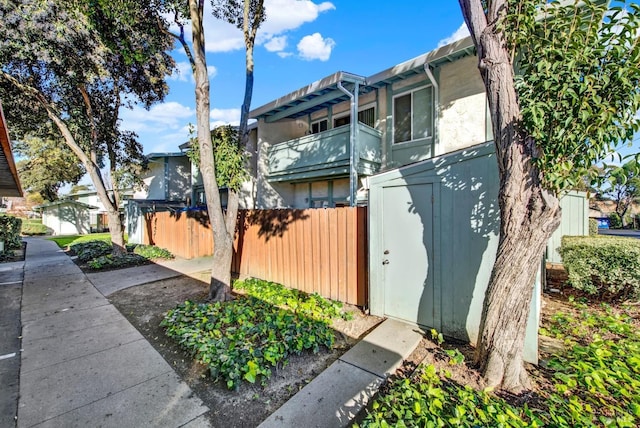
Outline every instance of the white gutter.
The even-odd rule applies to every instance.
[[[350,109],[351,113],[350,126],[350,200],[350,206],[356,206],[358,179],[357,167],[358,157],[356,145],[359,130],[358,123],[358,102],[359,84],[356,80],[354,83],[354,93],[349,92],[343,85],[341,81],[337,81],[337,87],[350,98]]]
[[[434,113],[433,122],[434,126],[433,133],[433,156],[441,155],[441,149],[439,144],[439,86],[432,72],[430,67],[430,63],[424,63],[424,69],[425,73],[429,79],[434,89]]]

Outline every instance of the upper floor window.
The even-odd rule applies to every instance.
[[[311,123],[311,132],[312,134],[316,134],[327,130],[328,128],[328,121],[327,119],[323,119],[321,120],[315,121]]]
[[[432,88],[430,87],[423,87],[398,95],[393,98],[393,123],[394,127],[393,140],[394,143],[400,143],[432,137],[433,119],[433,105]]]
[[[371,107],[363,109],[358,112],[358,121],[370,127],[375,127],[375,107],[371,105]],[[348,115],[341,116],[334,119],[334,128],[345,125],[350,124],[350,114],[346,114]]]

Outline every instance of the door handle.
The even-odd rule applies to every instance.
[[[383,265],[387,265],[389,264],[389,260],[387,259],[383,260],[382,263]]]

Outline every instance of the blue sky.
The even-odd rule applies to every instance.
[[[265,0],[267,19],[258,32],[258,42],[255,51],[255,79],[252,105],[253,109],[337,71],[344,71],[367,76],[429,51],[448,41],[468,35],[457,1],[428,2],[421,0],[403,0],[393,3],[376,0],[365,2],[350,0],[316,1],[306,0]],[[170,91],[164,103],[155,105],[148,111],[138,108],[122,111],[123,128],[137,132],[146,153],[179,151],[178,146],[188,138],[187,125],[195,122],[195,102],[193,81],[186,57],[180,48],[172,52],[180,70],[169,79]],[[206,13],[207,62],[211,78],[211,124],[237,123],[244,92],[245,67],[243,38],[240,31]]]

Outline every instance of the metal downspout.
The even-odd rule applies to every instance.
[[[429,63],[424,63],[424,70],[434,89],[434,96],[433,103],[434,101],[433,134],[433,156],[436,156],[440,154],[439,137],[439,86],[431,70]]]
[[[350,206],[356,206],[358,180],[357,165],[358,158],[356,149],[357,135],[359,130],[357,113],[358,105],[359,82],[354,82],[354,93],[349,92],[343,85],[341,81],[338,81],[337,86],[342,92],[349,96],[350,100],[350,112],[351,116],[350,123],[350,199]]]

